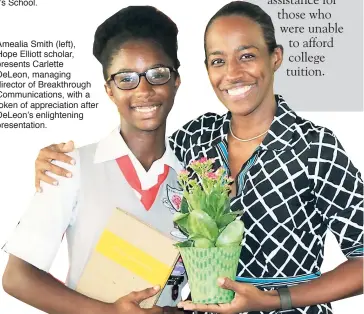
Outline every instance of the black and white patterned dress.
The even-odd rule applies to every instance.
[[[347,258],[363,257],[363,183],[360,172],[354,167],[335,135],[329,130],[302,118],[289,108],[281,96],[276,96],[277,107],[276,114],[267,135],[252,156],[242,167],[236,179],[237,196],[231,199],[231,210],[244,210],[242,217],[246,228],[236,280],[251,283],[262,289],[269,289],[297,284],[317,278],[321,275],[320,270],[323,260],[324,240],[329,230],[334,234],[343,252]],[[202,157],[216,158],[215,164],[216,168],[223,166],[228,172],[228,145],[227,138],[231,116],[229,112],[223,116],[212,113],[207,113],[188,123],[172,135],[170,143],[178,159],[185,164]],[[332,313],[330,303],[294,309],[291,313]]]

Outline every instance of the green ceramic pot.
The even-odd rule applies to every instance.
[[[189,286],[191,291],[192,301],[195,303],[211,304],[222,303],[230,303],[234,297],[234,292],[230,290],[221,289],[217,284],[217,279],[220,277],[227,277],[233,280],[235,280],[237,268],[241,250],[241,246],[229,246],[227,247],[199,248],[191,247],[181,247],[179,248],[187,273]]]

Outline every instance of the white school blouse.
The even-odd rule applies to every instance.
[[[48,272],[61,244],[64,233],[67,238],[69,258],[69,269],[66,284],[70,288],[75,289],[85,266],[114,208],[118,207],[127,211],[164,233],[173,236],[177,239],[185,238],[173,225],[173,214],[179,210],[182,194],[177,182],[177,172],[183,168],[168,145],[162,158],[154,162],[150,169],[147,173],[130,151],[120,134],[118,128],[100,142],[80,148],[70,154],[76,161],[75,166],[61,164],[73,173],[72,179],[57,177],[60,186],[42,185],[43,192],[35,194],[28,208],[10,239],[4,246],[4,250],[10,254],[14,255],[42,270]],[[129,156],[136,171],[143,189],[147,189],[157,183],[158,175],[164,172],[164,164],[169,167],[168,175],[160,187],[154,203],[150,209],[146,210],[140,201],[140,194],[129,185],[115,160],[125,155]],[[171,293],[172,285],[165,287],[158,301],[159,306],[175,306],[180,299],[180,294],[176,300],[172,300]],[[178,263],[172,275],[185,276],[178,292],[186,282],[185,272],[182,264]]]

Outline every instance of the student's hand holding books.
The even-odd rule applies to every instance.
[[[151,307],[153,308],[148,309],[144,309],[140,307],[140,303],[145,300],[155,295],[159,292],[160,288],[158,285],[154,287],[149,288],[139,291],[134,291],[127,295],[122,297],[112,304],[112,310],[110,314],[127,314],[131,313],[136,314],[163,314],[163,308],[156,306]]]

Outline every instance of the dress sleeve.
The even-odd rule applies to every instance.
[[[58,176],[55,176],[59,182],[59,186],[53,186],[45,183],[41,185],[44,192],[35,194],[15,230],[3,248],[4,251],[21,259],[44,271],[48,272],[57,253],[61,243],[64,233],[73,220],[76,212],[76,208],[80,183],[80,160],[78,150],[70,154],[76,161],[75,166],[62,163],[54,162],[62,167],[67,169],[73,173],[73,177],[71,179]]]
[[[191,134],[189,131],[190,124],[194,121],[190,121],[190,122],[186,124],[181,128],[174,132],[169,138],[169,142],[170,146],[177,158],[181,163],[185,165],[188,164],[186,157],[187,153],[192,145],[191,140]]]
[[[172,135],[169,139],[171,149],[173,150],[179,161],[185,165],[188,165],[192,161],[196,159],[196,152],[198,152],[198,147],[202,145],[208,147],[208,145],[216,135],[215,132],[220,136],[220,127],[223,120],[223,116],[218,115],[215,113],[208,112],[188,122],[175,132]]]
[[[318,137],[311,145],[308,171],[313,187],[313,191],[315,198],[315,208],[319,213],[327,226],[335,236],[344,254],[348,258],[363,256],[363,181],[360,173],[351,162],[342,146],[334,134],[330,131],[324,128],[320,130]]]

